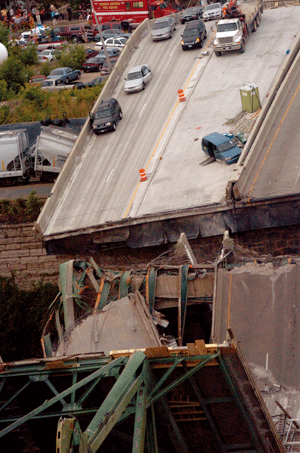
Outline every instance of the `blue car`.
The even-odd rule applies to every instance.
[[[64,68],[59,68],[55,69],[51,72],[47,78],[48,79],[55,79],[60,81],[60,83],[69,84],[71,81],[76,80],[80,78],[81,74],[80,70],[73,70],[72,68],[66,67],[62,67]]]
[[[221,134],[217,132],[214,132],[202,138],[202,149],[208,157],[214,157],[218,161],[223,162],[228,165],[232,164],[238,161],[241,154],[241,148],[239,147],[234,139],[234,136],[226,133],[225,134]]]

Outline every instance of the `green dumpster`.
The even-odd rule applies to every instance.
[[[243,111],[251,113],[256,111],[261,108],[260,98],[259,95],[258,86],[254,84],[250,83],[246,83],[240,88],[240,92],[242,105],[242,109]]]

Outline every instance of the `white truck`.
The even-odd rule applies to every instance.
[[[222,52],[227,52],[237,50],[241,53],[245,53],[245,38],[250,35],[250,33],[255,32],[260,23],[261,17],[263,10],[263,0],[254,0],[244,1],[237,3],[237,0],[231,0],[224,4],[222,10],[222,19],[217,22],[217,29],[214,42],[214,52],[217,57],[221,56]]]
[[[0,185],[11,185],[28,182],[31,176],[37,177],[42,181],[52,182],[56,179],[74,144],[78,136],[57,128],[49,127],[42,127],[41,133],[38,137],[35,145],[29,147],[29,143],[28,134],[26,129],[20,129],[0,132]]]

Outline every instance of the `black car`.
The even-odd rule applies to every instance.
[[[107,100],[102,100],[98,108],[94,114],[90,113],[90,117],[92,124],[93,131],[97,135],[102,132],[105,132],[110,130],[115,131],[118,123],[123,117],[122,111],[118,101],[114,98],[111,98]]]
[[[206,38],[207,34],[204,22],[201,19],[196,21],[192,21],[187,24],[184,31],[182,35],[181,45],[183,50],[186,50],[191,48],[198,47],[202,48],[203,42]]]
[[[102,76],[104,77],[99,77],[94,79],[91,81],[86,83],[85,86],[90,87],[91,87],[95,86],[100,85],[106,81],[107,80],[107,76]]]
[[[180,22],[183,24],[190,21],[194,20],[198,20],[202,18],[204,10],[204,8],[200,6],[194,6],[196,7],[191,7],[186,9],[181,13],[180,18]]]

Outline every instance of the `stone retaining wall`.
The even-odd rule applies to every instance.
[[[39,281],[57,284],[60,264],[74,258],[88,260],[90,256],[82,256],[79,252],[78,256],[48,256],[40,238],[36,233],[31,223],[10,226],[0,225],[0,275],[6,277],[14,276],[16,282],[20,288],[27,289]],[[274,256],[283,255],[300,255],[300,229],[298,225],[287,227],[253,231],[230,235],[234,239],[235,244],[259,255],[270,255]],[[106,250],[94,256],[95,261],[103,268],[117,269],[144,268],[161,254],[165,254],[161,261],[167,264],[169,258],[173,253],[171,244],[141,249],[132,249],[124,247],[113,250]],[[216,236],[205,238],[199,238],[189,241],[198,262],[213,261],[220,252],[222,243],[222,236]],[[168,249],[170,252],[169,256],[165,253]]]

